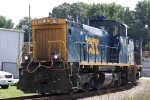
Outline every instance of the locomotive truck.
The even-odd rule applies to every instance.
[[[88,91],[92,89],[98,89],[108,87],[118,87],[123,85],[127,85],[129,82],[134,83],[140,78],[141,67],[142,38],[135,36],[128,36],[128,31],[127,33],[128,26],[122,23],[110,20],[106,20],[100,17],[92,20],[85,19],[83,23],[79,23],[77,15],[75,15],[73,20],[69,20],[61,18],[51,18],[49,17],[32,20],[31,24],[32,26],[32,40],[33,52],[32,56],[28,55],[24,56],[25,60],[19,67],[19,81],[17,87],[19,89],[25,93],[38,93],[42,94],[49,93],[72,93],[80,90],[84,91]],[[26,45],[25,43],[23,47]]]

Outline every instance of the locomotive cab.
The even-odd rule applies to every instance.
[[[109,46],[113,48],[114,49],[109,49],[111,54],[110,55],[109,60],[110,62],[121,63],[126,63],[128,62],[127,55],[127,25],[114,21],[108,20],[91,20],[90,22],[90,26],[93,26],[97,28],[104,29],[109,33],[110,37]]]

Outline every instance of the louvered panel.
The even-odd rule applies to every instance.
[[[35,38],[37,53],[36,51],[37,57],[36,55],[38,61],[39,60],[47,60],[49,59],[49,55],[51,51],[57,51],[55,52],[63,54],[63,52],[64,50],[62,49],[66,49],[61,45],[63,45],[62,43],[54,42],[50,43],[50,45],[48,45],[48,41],[55,41],[60,40],[64,41],[62,35],[63,37],[62,33],[62,29],[60,28],[49,28],[45,29],[36,29],[35,32]]]

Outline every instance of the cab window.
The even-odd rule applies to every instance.
[[[118,34],[118,25],[113,25],[112,28],[112,34],[113,36],[117,36]]]
[[[103,25],[98,27],[99,29],[103,29],[107,31],[108,33],[110,29],[110,26],[108,25]]]
[[[140,45],[140,41],[138,40],[136,40],[136,47],[139,47]]]
[[[122,25],[121,26],[121,36],[127,37],[126,36],[126,27]]]

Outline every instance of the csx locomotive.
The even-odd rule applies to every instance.
[[[75,15],[73,20],[69,20],[60,18],[50,18],[50,17],[38,19],[32,21],[32,35],[33,55],[25,55],[25,60],[19,68],[19,80],[17,88],[21,90],[25,93],[38,93],[42,94],[49,93],[72,93],[80,90],[84,91],[88,91],[92,89],[98,89],[108,87],[118,87],[122,85],[126,85],[130,82],[133,83],[140,78],[140,74],[142,66],[141,65],[142,39],[138,37],[132,36],[128,36],[127,31],[128,26],[122,23],[114,21],[102,19],[101,17],[91,20],[85,19],[83,23],[79,23],[77,15]]]

